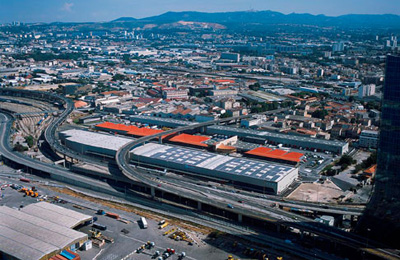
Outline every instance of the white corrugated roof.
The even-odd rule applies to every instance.
[[[58,250],[60,250],[71,244],[81,240],[87,239],[87,235],[83,233],[74,230],[61,224],[61,219],[58,224],[25,212],[10,208],[5,206],[0,206],[0,251],[18,259],[31,259],[33,260],[40,259],[46,255]],[[45,212],[48,216],[52,216],[54,211],[50,208],[59,208],[58,206],[50,204],[49,210],[42,208],[38,208],[35,210]],[[74,215],[72,210],[64,209],[66,214]],[[34,207],[29,208],[34,209]]]
[[[61,134],[66,136],[69,141],[80,143],[85,145],[117,151],[120,148],[127,143],[132,141],[132,139],[104,134],[96,133],[82,130],[72,129],[61,132]]]
[[[22,212],[32,215],[51,222],[60,225],[70,228],[72,228],[83,222],[91,219],[91,216],[80,213],[76,211],[67,209],[50,203],[44,202],[37,203],[28,205],[21,209]]]

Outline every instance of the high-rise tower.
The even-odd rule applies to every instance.
[[[377,170],[375,178],[375,185],[373,193],[364,215],[359,225],[359,232],[363,233],[376,240],[395,245],[397,240],[400,229],[400,56],[388,55],[386,63],[385,82],[383,92],[380,137],[378,148]]]

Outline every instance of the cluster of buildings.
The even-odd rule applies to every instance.
[[[304,160],[302,151],[342,155],[354,148],[376,149],[378,137],[384,68],[382,63],[388,50],[394,49],[397,39],[390,35],[358,41],[346,36],[343,40],[315,33],[313,37],[288,33],[282,36],[249,37],[245,35],[233,35],[223,30],[208,31],[199,37],[196,32],[186,34],[155,32],[140,30],[80,31],[72,25],[65,25],[78,30],[62,30],[56,26],[37,28],[33,26],[31,32],[15,33],[7,26],[1,27],[2,43],[0,47],[0,87],[14,87],[58,92],[75,100],[74,123],[82,124],[92,131],[70,130],[60,132],[60,138],[65,145],[81,153],[112,158],[120,147],[131,140],[181,126],[227,117],[253,115],[226,125],[207,126],[198,133],[190,131],[163,139],[164,144],[147,144],[131,154],[162,167],[168,164],[180,169],[179,154],[192,153],[198,160],[188,168],[195,173],[219,176],[230,181],[244,182],[257,186],[257,179],[263,188],[271,188],[274,193],[282,192],[297,176],[297,166]],[[241,169],[233,165],[252,165],[265,163],[252,173],[248,168]],[[214,152],[220,160],[221,165],[207,160]],[[145,147],[151,147],[156,154],[148,153]],[[263,172],[266,165],[265,160],[272,168]],[[276,112],[270,115],[263,113],[271,110]],[[196,154],[199,148],[204,154]],[[351,35],[357,32],[346,32]]]

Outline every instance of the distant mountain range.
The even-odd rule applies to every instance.
[[[278,25],[282,24],[303,25],[334,26],[346,28],[393,28],[400,29],[400,16],[391,14],[377,15],[372,15],[352,14],[333,17],[332,16],[305,14],[287,14],[271,11],[251,11],[229,12],[210,13],[189,11],[187,12],[169,12],[159,15],[140,19],[136,19],[131,17],[124,17],[111,21],[110,23],[130,24],[134,25],[155,24],[157,25],[175,23],[183,21],[190,22],[195,22],[219,24],[228,27],[236,27],[242,25]]]

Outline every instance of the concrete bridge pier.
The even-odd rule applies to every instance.
[[[238,222],[241,223],[243,222],[243,215],[242,214],[238,214]]]
[[[154,198],[155,198],[155,188],[153,187],[151,187],[151,197]]]
[[[197,209],[200,210],[202,209],[202,205],[200,201],[198,201],[197,205]]]

